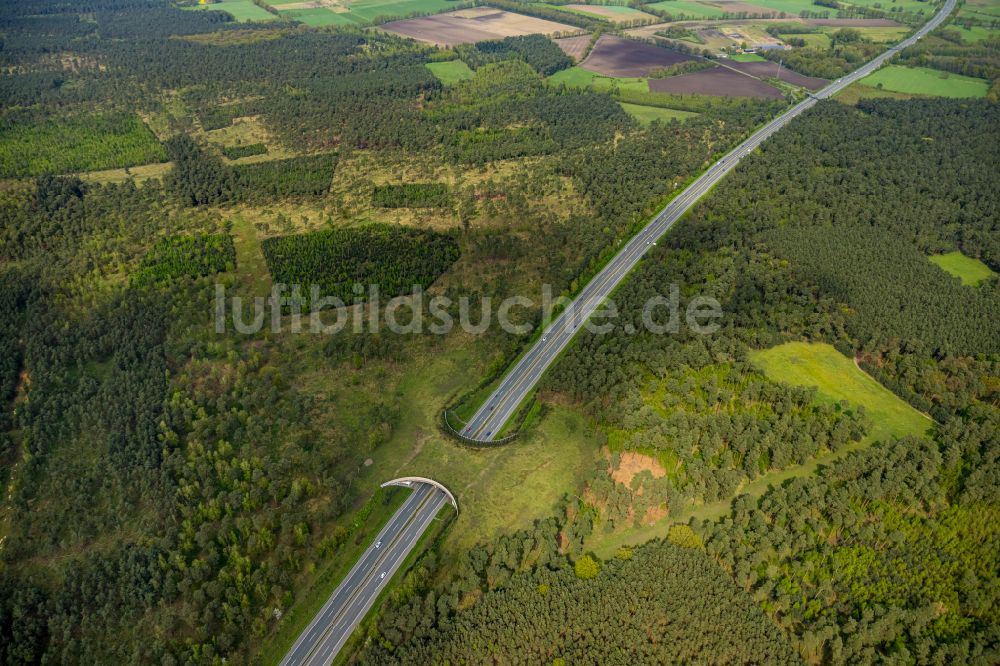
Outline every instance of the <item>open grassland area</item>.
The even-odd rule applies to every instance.
[[[966,256],[960,252],[956,251],[945,254],[933,255],[928,259],[950,274],[960,279],[963,285],[976,286],[981,282],[996,275],[989,267],[977,259]]]
[[[431,14],[445,11],[455,5],[447,0],[307,0],[305,1],[270,3],[284,16],[288,16],[307,25],[316,26],[343,25],[365,25],[379,22],[393,18],[399,18],[414,14]]]
[[[621,77],[602,75],[579,66],[576,66],[560,71],[548,78],[549,82],[556,85],[562,84],[570,87],[585,88],[592,88],[599,91],[607,91],[613,88],[644,93],[649,91],[647,79],[642,77]]]
[[[833,99],[839,102],[852,106],[862,99],[883,98],[899,99],[903,100],[913,98],[913,95],[878,88],[865,85],[861,83],[855,83],[836,94]]]
[[[755,53],[744,53],[742,54],[736,54],[730,57],[733,61],[742,63],[753,62],[768,62],[765,58]]]
[[[718,7],[687,0],[664,0],[664,1],[648,4],[647,7],[671,14],[675,18],[681,17],[704,18],[721,18],[726,11]]]
[[[858,7],[881,9],[883,11],[895,11],[910,12],[916,14],[923,13],[925,17],[930,17],[934,11],[934,5],[928,2],[924,2],[920,0],[892,0],[890,3],[885,0],[851,0],[847,4]]]
[[[984,98],[989,89],[989,82],[983,79],[975,78],[923,67],[909,67],[898,65],[889,65],[875,72],[862,80],[865,85],[882,88],[887,90],[917,95],[960,98]]]
[[[274,20],[278,17],[259,6],[250,0],[220,0],[222,1],[203,5],[199,4],[186,7],[186,9],[220,11],[230,14],[236,20],[241,22],[262,21]]]
[[[0,117],[0,177],[18,177],[119,168],[165,161],[165,149],[137,115],[116,113],[102,114],[81,113],[72,115],[42,117],[30,111],[11,111]]]
[[[958,13],[958,17],[963,17],[974,18],[983,21],[993,21],[1000,20],[1000,3],[995,0],[969,0],[962,5]]]
[[[469,79],[474,76],[474,72],[470,69],[466,63],[460,60],[454,60],[445,62],[433,62],[426,65],[439,80],[445,85],[452,85],[461,81]]]
[[[763,14],[769,12],[785,13],[789,17],[798,17],[802,11],[821,14],[826,12],[831,16],[835,16],[836,11],[832,9],[814,4],[811,0],[751,0],[747,3],[759,8],[759,13]],[[735,5],[735,3],[719,2],[711,4],[721,7],[725,7],[730,4]]]
[[[903,26],[874,26],[870,27],[855,27],[850,29],[858,31],[863,39],[876,43],[894,43],[900,41],[904,38],[911,32],[910,28]],[[822,29],[823,33],[830,35],[835,33],[842,28],[827,26]]]
[[[832,43],[829,35],[824,33],[804,33],[802,34],[779,34],[780,38],[787,43],[791,39],[798,39],[804,42],[805,47],[823,49],[828,49]]]
[[[566,10],[603,19],[615,23],[629,22],[639,20],[656,20],[655,16],[628,6],[619,5],[579,4],[571,4],[560,6],[552,6],[557,9]]]
[[[797,386],[816,386],[818,399],[830,402],[846,401],[864,407],[872,422],[872,427],[867,439],[873,442],[890,437],[923,436],[932,423],[928,417],[920,413],[858,368],[853,361],[829,345],[818,343],[790,342],[769,349],[753,352],[751,358],[770,379]]]
[[[672,109],[639,105],[627,103],[620,103],[623,109],[643,124],[648,124],[656,120],[667,122],[674,120],[682,121],[698,115],[697,113],[683,111]]]
[[[958,32],[962,39],[963,43],[970,44],[990,39],[995,39],[1000,38],[1000,29],[992,29],[987,27],[975,25],[969,26],[949,25],[946,30]]]

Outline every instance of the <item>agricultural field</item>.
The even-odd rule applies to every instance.
[[[932,424],[931,419],[910,406],[857,367],[851,358],[846,357],[831,346],[823,343],[789,342],[769,349],[751,352],[751,359],[770,379],[796,386],[814,386],[817,390],[817,398],[830,404],[843,401],[862,406],[873,424],[867,441],[883,440],[889,437],[924,436]]]
[[[667,122],[674,120],[682,121],[697,116],[697,113],[665,108],[640,105],[628,103],[620,103],[624,110],[645,126],[656,120]]]
[[[917,95],[958,98],[983,98],[989,90],[989,82],[985,80],[923,67],[909,67],[901,65],[888,65],[861,80],[866,86],[877,87],[891,91]]]
[[[603,19],[615,24],[637,21],[655,21],[658,17],[631,7],[619,5],[580,4],[552,6],[561,10],[574,12]]]
[[[742,61],[738,60],[726,64],[730,67],[760,79],[774,78],[784,82],[810,90],[819,90],[829,83],[827,79],[806,76],[774,63],[762,59],[755,61]]]
[[[628,30],[627,33],[638,37],[674,40],[688,47],[695,47],[714,52],[719,50],[740,48],[744,44],[753,48],[772,44],[779,45],[783,42],[766,31],[767,24],[738,21],[721,23],[717,21],[703,21],[675,23],[642,27]],[[749,58],[757,54],[746,54]]]
[[[435,15],[390,22],[379,26],[382,30],[430,44],[448,46],[533,34],[541,34],[553,36],[577,34],[580,29],[564,24],[487,7],[478,7]]]
[[[591,35],[587,34],[577,36],[557,39],[553,40],[565,54],[571,57],[577,63],[581,61],[587,53],[588,48],[592,39]]]
[[[250,0],[220,0],[219,2],[186,6],[185,9],[200,10],[221,11],[231,15],[236,21],[243,22],[272,21],[278,18]]]
[[[580,88],[591,88],[601,91],[606,91],[614,88],[644,93],[649,91],[647,79],[643,77],[618,77],[599,74],[579,66],[575,66],[556,73],[546,79],[552,84]]]
[[[766,59],[755,53],[739,53],[741,54],[736,54],[730,57],[731,61],[739,63],[768,62]]]
[[[836,101],[853,107],[860,99],[868,99],[883,98],[904,100],[907,99],[912,99],[914,95],[887,90],[883,88],[877,88],[865,85],[859,82],[842,90],[833,97]]]
[[[966,256],[957,250],[946,254],[934,255],[928,258],[932,262],[950,274],[960,279],[963,285],[970,286],[977,286],[983,281],[993,277],[997,274],[979,260]]]
[[[836,15],[836,11],[830,8],[816,5],[810,0],[752,0],[751,4],[761,8],[764,12],[768,11],[782,13],[789,17],[797,17],[803,12],[808,12],[811,14],[825,14],[832,17]],[[725,6],[725,3],[720,2],[717,6]]]
[[[1000,37],[1000,28],[996,29],[992,29],[982,26],[972,25],[974,26],[963,26],[952,24],[947,26],[947,29],[958,32],[962,39],[963,43],[970,44]]]
[[[682,17],[689,18],[720,18],[724,15],[725,10],[714,4],[705,4],[691,0],[665,0],[660,2],[650,3],[646,6],[660,11],[669,13],[676,18]]]
[[[460,60],[451,60],[453,61],[427,63],[427,67],[444,85],[449,86],[474,77],[474,72],[470,69],[466,63]]]
[[[455,5],[449,0],[280,0],[268,3],[278,10],[282,16],[287,16],[311,26],[364,25],[380,22],[385,19],[404,17],[416,13],[434,13],[446,11]]]
[[[884,11],[901,11],[910,12],[918,14],[922,13],[929,17],[933,11],[934,5],[920,0],[850,0],[849,4],[854,6],[872,8],[880,8]]]
[[[116,113],[85,113],[45,116],[32,111],[8,111],[0,117],[0,177],[15,177],[103,170],[165,161],[166,157],[163,147],[155,136],[137,115]]]
[[[1000,4],[994,0],[972,0],[963,4],[958,13],[959,18],[970,18],[990,23],[995,22],[1000,18]]]
[[[681,53],[644,43],[607,35],[599,38],[589,56],[580,66],[589,71],[606,76],[634,78],[647,76],[654,70],[693,59]]]
[[[650,79],[648,89],[652,92],[661,92],[675,94],[693,94],[724,97],[747,97],[763,99],[780,99],[783,95],[780,90],[768,84],[723,67],[717,67],[712,69],[661,79]]]

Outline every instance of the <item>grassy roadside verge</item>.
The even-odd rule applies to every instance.
[[[403,503],[411,491],[401,487],[393,487],[386,492],[378,491],[367,501],[372,505],[367,519],[362,522],[349,537],[342,550],[328,560],[326,564],[310,573],[297,587],[303,590],[296,603],[286,610],[278,627],[266,638],[257,663],[272,665],[278,664],[301,633],[326,602],[333,591],[358,560],[371,541]],[[356,514],[352,514],[347,520],[355,520]]]

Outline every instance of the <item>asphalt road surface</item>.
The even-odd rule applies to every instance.
[[[428,484],[414,483],[412,492],[385,526],[292,647],[281,662],[281,666],[325,666],[331,663],[338,652],[370,608],[441,508],[448,502],[447,496],[440,490]]]
[[[616,256],[588,283],[573,302],[550,325],[535,344],[522,356],[472,418],[460,431],[465,437],[487,442],[495,438],[561,351],[567,346],[580,327],[621,282],[657,240],[744,157],[777,131],[821,100],[830,97],[846,87],[870,74],[903,49],[913,44],[944,21],[954,8],[956,0],[947,0],[942,9],[927,23],[911,36],[851,73],[833,82],[768,123],[713,165],[679,194],[641,231],[626,243]]]

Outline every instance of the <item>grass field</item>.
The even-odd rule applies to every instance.
[[[572,87],[586,88],[591,86],[596,90],[608,90],[616,86],[622,90],[632,90],[643,93],[648,92],[648,83],[646,78],[632,78],[610,77],[595,73],[578,66],[574,66],[556,73],[548,78],[549,82],[556,85],[563,84]]]
[[[929,260],[950,274],[960,279],[963,285],[976,286],[981,282],[997,274],[986,265],[977,259],[968,257],[957,251],[945,254],[929,256]]]
[[[750,358],[773,380],[794,385],[818,387],[817,399],[826,402],[837,402],[843,400],[864,406],[873,423],[868,439],[875,440],[908,435],[920,436],[930,427],[931,421],[859,369],[852,360],[829,345],[798,342],[791,342],[765,350],[753,352]]]
[[[956,98],[982,98],[988,93],[989,81],[922,67],[907,67],[899,65],[889,65],[864,78],[863,83],[868,86],[877,87],[892,91],[920,95]]]
[[[806,47],[824,49],[830,48],[831,40],[829,34],[819,33],[809,33],[807,34],[780,34],[780,38],[787,43],[790,39],[801,39],[805,43]]]
[[[851,28],[860,32],[863,38],[874,43],[894,43],[900,41],[911,32],[911,29],[905,26],[892,27],[890,26],[882,26],[880,27],[869,27]],[[826,27],[823,32],[830,35],[836,32],[841,28],[831,27]]]
[[[816,5],[810,0],[749,0],[748,4],[761,7],[767,10],[771,10],[777,12],[783,12],[789,16],[798,16],[803,11],[814,13],[828,12],[830,16],[835,16],[836,11],[826,7]]]
[[[655,20],[655,16],[631,7],[622,5],[608,5],[592,4],[588,5],[574,4],[572,5],[545,5],[557,10],[570,12],[606,20],[612,23],[621,23],[644,19]]]
[[[736,54],[731,57],[732,60],[738,62],[766,62],[766,59],[759,55],[755,53],[745,53],[743,54]]]
[[[898,11],[902,11],[918,13],[923,12],[928,18],[934,13],[934,6],[930,3],[917,0],[849,0],[846,4],[862,7],[874,8],[878,4],[883,10],[890,9],[898,9]]]
[[[949,25],[946,29],[956,31],[961,35],[963,43],[973,43],[988,39],[995,39],[1000,37],[1000,30],[994,30],[981,26],[972,26],[968,28],[956,25]]]
[[[347,12],[338,7],[338,12],[326,7],[312,8],[303,7],[304,3],[294,0],[277,3],[271,3],[282,15],[289,16],[309,26],[346,25],[361,25],[379,22],[383,19],[400,18],[416,13],[431,14],[442,12],[454,8],[455,3],[448,0],[350,0],[345,3]]]
[[[666,0],[659,2],[651,3],[645,6],[650,8],[669,13],[675,17],[682,16],[700,18],[718,18],[723,16],[725,12],[717,7],[710,6],[687,0]]]
[[[277,17],[254,3],[250,0],[223,0],[212,4],[187,6],[185,9],[222,11],[232,15],[234,19],[241,22],[262,21],[267,21],[276,19]]]
[[[873,98],[911,99],[913,95],[881,89],[864,85],[860,83],[855,83],[836,94],[833,99],[839,102],[852,106],[856,104],[860,99]]]
[[[657,120],[668,122],[675,119],[681,121],[697,116],[697,113],[664,108],[625,103],[620,103],[622,107],[627,113],[635,118],[641,123],[645,125]]]
[[[454,60],[452,61],[427,63],[426,65],[436,77],[445,85],[452,85],[461,81],[469,79],[474,76],[474,72],[470,69],[466,63],[460,60]]]

